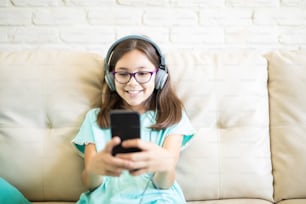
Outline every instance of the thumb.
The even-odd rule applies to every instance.
[[[121,141],[119,137],[115,136],[117,137],[113,137],[112,140],[109,141],[105,147],[104,151],[108,153],[111,153],[113,148],[119,144],[120,144]]]

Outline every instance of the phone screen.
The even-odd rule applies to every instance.
[[[110,112],[110,117],[111,131],[112,137],[117,136],[121,137],[121,142],[125,140],[131,139],[140,138],[140,118],[139,113],[133,111],[121,110],[114,110]],[[141,150],[138,148],[124,148],[119,144],[113,148],[112,154],[114,155],[118,153],[124,153],[137,152]]]

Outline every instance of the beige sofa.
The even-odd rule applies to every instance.
[[[189,203],[198,204],[267,204],[271,203],[288,204],[306,204],[306,71],[306,53],[299,51],[275,51],[262,55],[250,52],[224,52],[220,53],[190,52],[175,52],[167,53],[166,57],[172,77],[174,86],[183,101],[197,133],[189,147],[183,151],[177,169],[177,178]],[[82,159],[77,153],[70,142],[76,133],[87,111],[100,103],[102,95],[103,57],[96,54],[68,51],[44,50],[33,50],[29,51],[0,52],[0,176],[12,183],[33,203],[74,203],[84,189],[81,183],[80,175],[83,167]]]

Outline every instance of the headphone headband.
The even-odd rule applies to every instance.
[[[165,59],[158,45],[150,39],[148,37],[140,35],[127,35],[115,41],[110,47],[107,53],[104,61],[104,65],[105,77],[106,82],[112,91],[116,90],[115,89],[114,82],[113,83],[114,80],[111,73],[110,74],[109,65],[110,61],[113,53],[113,51],[116,47],[118,45],[122,42],[126,40],[134,40],[132,39],[138,40],[142,40],[147,42],[151,44],[154,48],[159,56],[160,61],[159,66],[159,72],[158,70],[160,76],[158,77],[156,85],[156,89],[161,89],[165,83],[167,78],[168,72],[165,62]]]
[[[158,68],[164,69],[166,72],[167,70],[165,62],[165,59],[161,51],[161,50],[157,44],[150,39],[144,36],[140,35],[127,35],[129,36],[125,36],[117,40],[112,44],[107,53],[105,59],[105,65],[108,65],[104,67],[108,69],[106,70],[109,71],[109,62],[110,62],[113,51],[117,45],[118,45],[122,42],[126,40],[133,39],[138,40],[142,40],[148,42],[154,47],[156,51],[159,56],[160,60],[160,67]]]

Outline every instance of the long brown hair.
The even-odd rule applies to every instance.
[[[146,109],[156,111],[156,124],[152,125],[150,128],[158,130],[166,128],[177,123],[181,120],[182,114],[183,105],[173,90],[171,86],[171,78],[168,72],[168,77],[166,82],[164,86],[161,90],[154,90],[152,94],[145,102],[144,106],[148,108]],[[144,40],[138,39],[128,39],[123,41],[114,48],[112,56],[109,63],[109,67],[110,71],[114,70],[116,64],[121,57],[125,54],[133,50],[138,50],[145,54],[150,61],[155,67],[159,67],[160,60],[158,55],[154,47],[148,42]],[[102,101],[99,113],[97,117],[97,121],[98,125],[102,128],[109,128],[110,123],[109,118],[110,111],[113,109],[124,109],[123,104],[122,98],[118,95],[116,91],[111,91],[103,80],[103,85],[104,87]]]

